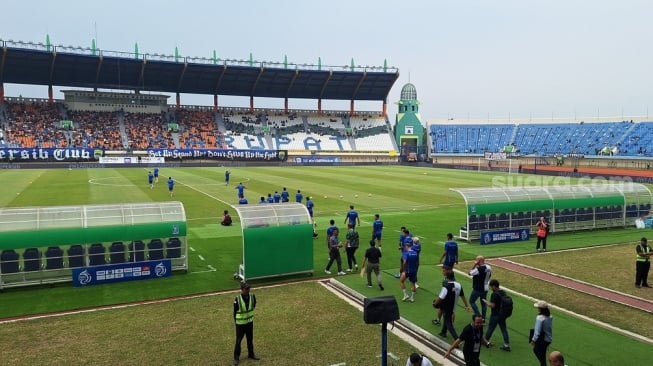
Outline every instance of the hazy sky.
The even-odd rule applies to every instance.
[[[383,65],[384,60],[400,69],[400,77],[388,96],[388,111],[393,121],[401,87],[409,81],[416,86],[423,120],[438,118],[517,118],[593,116],[628,116],[653,114],[653,26],[649,23],[653,12],[653,0],[435,0],[393,1],[380,0],[280,1],[266,0],[230,1],[124,1],[65,0],[61,1],[3,0],[1,8],[0,39],[44,42],[47,33],[54,45],[89,46],[96,36],[99,49],[132,52],[137,41],[141,53],[173,54],[176,45],[183,56],[211,56],[215,49],[219,58],[248,59],[251,51],[255,60],[282,62],[285,54],[292,63],[315,63],[321,57],[323,65],[348,65],[353,57],[356,65]],[[6,84],[5,96],[47,96],[47,89]],[[182,103],[212,105],[212,96],[182,95]],[[248,98],[221,97],[222,106],[248,106]],[[283,100],[256,99],[256,106],[282,108]],[[348,110],[349,102],[323,101],[323,108]],[[381,102],[357,102],[357,110],[381,110]],[[290,100],[290,108],[316,108],[316,102]]]

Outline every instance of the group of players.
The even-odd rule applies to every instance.
[[[159,182],[159,169],[160,168],[156,167],[152,171],[148,171],[148,182],[150,189],[153,189],[155,184]],[[170,197],[173,197],[174,193],[174,189],[175,181],[171,178],[173,177],[169,177],[167,181],[167,184]]]

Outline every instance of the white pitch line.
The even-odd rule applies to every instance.
[[[177,183],[207,196],[217,201],[225,204],[233,208],[235,206],[214,196],[195,187],[184,183],[179,181],[174,181]]]
[[[189,249],[193,252],[195,252],[195,249],[193,247],[189,247]]]
[[[202,255],[198,255],[198,258],[203,261],[205,260],[203,256]]]

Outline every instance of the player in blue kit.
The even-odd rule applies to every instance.
[[[445,266],[453,269],[454,265],[458,263],[458,247],[457,242],[453,241],[453,237],[452,233],[447,233],[447,240],[444,245],[444,250],[439,261],[441,263]]]
[[[295,199],[297,203],[302,203],[303,197],[303,196],[300,190],[298,190],[295,196]]]
[[[286,188],[287,187],[283,187],[283,189],[281,193],[281,201],[282,203],[286,203],[289,202],[289,193]]]
[[[273,197],[274,203],[280,203],[281,201],[282,196],[281,195],[281,194],[277,192],[279,191],[275,191]]]
[[[171,198],[172,196],[173,198],[174,190],[174,186],[175,182],[170,176],[167,182],[169,193]]]
[[[350,204],[350,210],[347,212],[344,223],[346,225],[350,225],[353,227],[359,226],[360,228],[360,219],[357,211],[354,210],[354,206]]]
[[[412,250],[412,237],[411,241],[406,243],[405,247],[406,249],[402,256],[402,264],[400,280],[400,288],[402,289],[403,295],[402,301],[406,301],[415,302],[414,297],[416,290],[418,263],[418,254]],[[407,292],[405,284],[407,278],[412,284],[410,296]]]
[[[227,186],[229,185],[230,177],[231,173],[230,170],[226,170],[225,173],[225,185]]]
[[[307,197],[306,206],[307,209],[311,218],[311,220],[314,224],[314,202],[313,202],[311,197]]]
[[[159,179],[159,169],[160,168],[156,167],[154,169],[154,182],[157,183],[158,183]]]
[[[238,192],[238,197],[244,197],[244,191],[246,188],[242,183],[241,181],[235,188]]]
[[[380,250],[382,246],[381,237],[382,239],[383,222],[380,218],[379,214],[375,214],[374,217],[374,221],[372,227],[372,239],[376,241],[376,245]]]
[[[152,172],[150,170],[148,173],[148,183],[151,189],[153,188],[154,180],[154,176]]]

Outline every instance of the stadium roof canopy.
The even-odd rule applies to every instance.
[[[150,54],[126,53],[95,50],[80,47],[48,45],[0,40],[2,51],[0,55],[0,83],[10,83],[53,86],[159,92],[282,98],[385,101],[399,75],[398,69],[383,67],[302,65],[241,60],[226,60]]]

